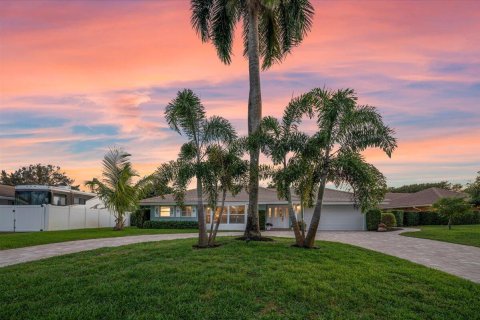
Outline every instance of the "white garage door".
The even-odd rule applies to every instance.
[[[319,230],[365,230],[365,216],[359,211],[361,210],[356,209],[351,205],[324,205],[323,208],[320,220]],[[305,209],[304,216],[305,214],[305,221],[309,227],[313,211],[313,207],[308,209]]]

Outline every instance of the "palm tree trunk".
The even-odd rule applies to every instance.
[[[319,224],[321,215],[323,200],[324,193],[325,189],[327,174],[327,170],[328,169],[324,168],[321,177],[321,181],[318,192],[317,199],[312,218],[307,235],[305,241],[304,246],[308,248],[314,248],[315,239]]]
[[[209,241],[209,245],[212,246],[214,245],[216,237],[223,214],[225,206],[226,193],[227,193],[225,189],[223,192],[221,205],[220,209],[221,208],[218,219],[217,220],[215,226],[215,230],[214,228],[213,233],[211,233]],[[213,220],[212,218],[212,222],[213,224]]]
[[[197,176],[197,216],[198,220],[199,232],[198,247],[207,247],[208,245],[208,238],[206,228],[206,224],[204,211],[203,204],[203,193],[201,181],[200,177]]]
[[[304,238],[301,233],[298,222],[296,218],[291,195],[291,191],[288,191],[287,195],[288,199],[289,209],[289,214],[293,229],[296,241],[296,245],[300,247],[304,247]]]
[[[257,0],[250,0],[248,3],[249,10],[248,17],[249,26],[248,33],[248,48],[249,70],[249,88],[248,115],[248,132],[250,136],[258,130],[262,115],[261,89],[260,84],[259,47],[258,22],[258,5]],[[258,211],[258,189],[259,179],[258,175],[259,157],[259,149],[257,145],[250,152],[249,198],[247,218],[247,223],[245,233],[245,237],[253,239],[261,237],[259,222]]]
[[[124,225],[123,220],[123,214],[117,213],[117,215],[115,217],[115,224],[114,229],[115,231],[119,231],[122,230]]]

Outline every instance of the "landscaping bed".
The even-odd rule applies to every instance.
[[[348,245],[329,242],[317,242],[318,250],[305,250],[291,247],[292,239],[278,239],[274,242],[244,242],[221,238],[223,245],[215,249],[193,250],[194,239],[145,243],[78,253],[0,269],[0,318],[12,319],[234,319],[478,319],[480,285],[394,257]]]

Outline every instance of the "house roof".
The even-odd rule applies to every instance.
[[[324,203],[330,203],[349,204],[353,203],[353,193],[331,189],[325,189],[324,198]],[[259,195],[258,193],[259,204],[285,204],[288,202],[278,198],[276,190],[267,188],[259,187]],[[175,200],[173,194],[168,194],[163,197],[159,196],[145,199],[139,202],[142,205],[175,204]],[[249,197],[248,193],[243,189],[240,193],[233,197],[229,192],[226,198],[226,202],[241,202],[248,203]],[[185,204],[196,204],[198,197],[197,199],[196,189],[192,189],[185,192]],[[293,202],[299,202],[299,197],[293,195]],[[206,196],[204,196],[204,201],[206,201]]]
[[[0,196],[3,198],[10,198],[14,199],[15,195],[15,188],[14,186],[4,185],[0,184]]]
[[[381,208],[385,209],[402,208],[417,207],[421,207],[430,206],[437,201],[442,198],[449,197],[466,197],[466,194],[458,192],[439,188],[433,187],[414,193],[387,193],[385,197],[385,204],[381,205]]]

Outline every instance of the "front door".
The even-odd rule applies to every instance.
[[[289,224],[288,207],[286,206],[269,206],[267,212],[267,224],[271,224],[271,228],[278,228],[282,229],[289,228]]]

